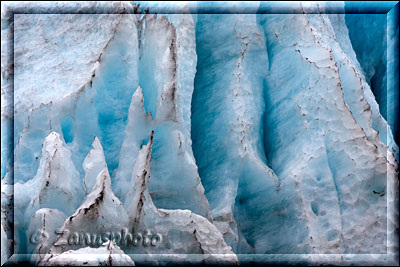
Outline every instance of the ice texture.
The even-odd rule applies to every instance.
[[[90,150],[83,163],[83,168],[85,173],[83,181],[85,189],[86,194],[90,193],[93,189],[96,182],[97,177],[101,171],[107,168],[107,164],[106,163],[103,149],[99,140],[96,136],[91,146],[94,147]]]
[[[2,4],[1,153],[1,265],[13,255],[28,255],[27,260],[40,265],[68,265],[201,264],[282,263],[311,265],[330,264],[398,264],[398,159],[398,4],[387,14],[345,14],[345,10],[363,12],[366,5],[340,2],[280,2],[225,3],[207,2],[167,3],[161,2],[47,2]],[[390,9],[394,6],[387,4],[381,7]]]
[[[37,173],[33,179],[21,185],[20,191],[26,193],[31,190],[32,194],[28,194],[31,199],[28,205],[25,215],[28,221],[34,212],[41,208],[56,208],[62,211],[66,214],[72,214],[75,209],[83,199],[83,191],[82,182],[78,173],[71,159],[71,153],[69,149],[65,147],[65,144],[60,135],[52,131],[43,142],[42,155]]]
[[[132,97],[124,139],[115,176],[116,194],[123,200],[127,191],[126,186],[130,179],[133,167],[141,145],[146,141],[151,131],[155,129],[154,151],[152,161],[152,179],[149,183],[149,190],[157,207],[170,209],[181,208],[189,209],[203,216],[210,218],[209,204],[206,198],[192,151],[190,131],[190,106],[197,59],[195,47],[195,34],[194,23],[191,15],[186,14],[173,17],[171,23],[166,17],[149,14],[140,20],[140,38],[139,49],[140,53],[139,68],[139,85]],[[167,166],[176,166],[171,169]],[[178,188],[175,183],[181,184]]]
[[[85,266],[83,265],[90,266],[135,266],[135,265],[131,258],[127,255],[112,241],[109,241],[104,243],[98,248],[87,247],[76,250],[69,250],[65,252],[54,257],[48,259],[48,261],[40,263],[40,266]]]
[[[29,239],[28,232],[33,233],[27,229],[33,221],[38,221],[33,224],[38,224],[40,219],[46,209],[53,209],[57,210],[51,214],[61,213],[67,216],[71,215],[84,199],[84,191],[81,178],[71,159],[71,152],[66,146],[64,141],[59,134],[55,132],[51,132],[43,141],[42,150],[39,167],[35,176],[30,180],[24,183],[15,183],[13,195],[9,195],[13,200],[15,212],[14,213],[14,239],[17,244],[16,249],[19,253],[24,253]],[[39,210],[43,210],[41,213],[35,214]],[[61,216],[57,215],[56,220]]]
[[[226,244],[221,234],[214,225],[205,218],[196,214],[189,210],[176,210],[158,209],[154,204],[147,188],[148,183],[151,171],[150,162],[152,155],[154,131],[152,132],[148,143],[141,148],[133,170],[130,189],[127,195],[131,198],[126,199],[127,210],[130,218],[131,228],[145,231],[149,229],[167,239],[154,248],[135,249],[132,251],[149,254],[200,254],[204,256],[200,259],[205,263],[214,263],[223,262],[233,264],[237,263],[237,257],[232,251],[231,247]],[[183,243],[177,240],[188,240]],[[127,251],[132,250],[127,247]]]
[[[9,239],[7,238],[7,234],[4,229],[3,226],[3,224],[1,224],[1,261],[1,265],[3,265],[8,259],[11,255],[9,248],[11,245]]]
[[[398,112],[391,112],[398,109],[399,105],[398,84],[398,77],[394,73],[398,72],[398,61],[394,59],[398,53],[398,16],[394,15],[399,7],[396,7],[387,14],[359,14],[346,14],[346,24],[349,31],[349,36],[356,55],[368,83],[373,91],[376,101],[379,105],[379,110],[382,115],[388,122],[394,133],[398,132]],[[366,32],[360,39],[359,31]],[[396,143],[400,142],[397,134],[396,139]]]
[[[10,257],[13,253],[13,230],[14,214],[13,209],[14,211],[13,198],[13,191],[12,186],[4,183],[4,180],[1,180],[1,239],[1,265],[3,265]]]
[[[78,238],[82,235],[92,244],[102,241],[99,234],[103,234],[109,231],[114,232],[118,232],[128,224],[128,217],[121,202],[115,196],[112,191],[110,178],[107,169],[103,169],[98,175],[93,189],[76,212],[66,219],[60,230],[61,234],[54,243],[53,247],[49,250],[49,254],[59,254],[67,250],[80,248],[79,247],[83,244],[69,241],[74,238]]]
[[[244,253],[249,251],[264,252],[266,248],[262,249],[257,243],[266,231],[265,227],[275,227],[268,215],[262,216],[253,216],[253,214],[265,213],[278,192],[278,178],[267,165],[263,144],[262,118],[265,105],[263,97],[263,86],[268,69],[268,61],[265,40],[257,23],[255,15],[207,15],[199,14],[197,18],[196,35],[198,62],[192,105],[192,129],[193,147],[199,169],[215,223],[229,244],[235,248],[239,245],[243,246],[244,251],[238,250]],[[244,231],[247,236],[242,243],[240,231]],[[226,25],[234,25],[229,30],[225,29]],[[253,223],[260,226],[256,228],[252,227]],[[221,33],[215,36],[215,30]],[[254,250],[255,246],[261,250]]]
[[[296,194],[301,207],[302,218],[307,222],[309,244],[315,253],[323,253],[328,250],[340,253],[367,253],[372,250],[383,252],[387,249],[385,245],[387,238],[386,206],[394,199],[388,193],[398,182],[396,177],[397,163],[393,155],[371,127],[371,112],[369,106],[365,109],[358,105],[352,105],[353,92],[357,92],[357,84],[352,83],[357,71],[354,65],[347,71],[341,72],[349,64],[341,63],[340,50],[327,31],[331,28],[327,15],[296,15],[262,15],[261,19],[264,26],[270,61],[270,69],[267,81],[268,103],[265,125],[267,128],[265,142],[268,159],[271,167],[285,184],[294,180]],[[366,106],[369,98],[358,95],[359,102],[365,101]],[[291,65],[286,65],[287,57],[291,57]],[[346,97],[346,90],[351,90],[350,97]],[[288,24],[293,25],[290,29],[284,26]],[[270,90],[277,87],[281,89]]]
[[[43,255],[45,255],[56,240],[56,232],[63,223],[67,216],[62,212],[56,209],[52,209],[42,208],[34,213],[30,221],[29,227],[27,231],[27,235],[30,240],[28,250],[27,249],[28,254],[38,254],[38,260],[40,261]]]

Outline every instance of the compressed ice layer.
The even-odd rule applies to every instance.
[[[387,152],[387,147],[382,143],[377,135],[368,127],[361,128],[363,118],[352,114],[360,113],[363,117],[372,113],[364,113],[355,106],[346,103],[346,90],[345,85],[351,77],[343,77],[340,69],[344,64],[336,64],[341,60],[336,54],[340,51],[333,42],[325,39],[330,26],[329,21],[324,15],[265,15],[263,23],[265,31],[270,61],[270,74],[267,82],[269,105],[266,116],[266,127],[270,130],[265,137],[265,143],[270,165],[282,180],[295,182],[295,191],[300,198],[303,216],[308,222],[310,244],[314,251],[337,251],[341,253],[366,253],[370,250],[379,251],[387,251],[384,245],[387,233],[386,204],[394,200],[388,194],[393,185],[397,183],[395,178],[397,165],[392,153]],[[319,52],[320,56],[316,58],[310,57],[310,50]],[[290,56],[292,64],[285,64]],[[297,25],[288,29],[286,24]],[[380,240],[378,245],[372,240]],[[281,90],[271,90],[277,87]]]
[[[263,115],[265,107],[264,98],[264,85],[268,70],[268,56],[264,38],[254,15],[198,15],[196,28],[198,63],[194,94],[192,101],[192,130],[193,146],[202,179],[214,218],[215,223],[227,241],[238,252],[245,253],[254,252],[258,253],[296,250],[297,244],[304,240],[304,231],[289,232],[278,226],[287,222],[300,228],[301,222],[296,221],[296,215],[278,220],[271,211],[271,198],[277,209],[284,209],[288,204],[279,204],[281,198],[289,198],[290,194],[281,192],[278,197],[279,179],[267,165],[263,142]],[[267,232],[274,232],[277,236],[286,236],[278,241],[272,237],[264,238]],[[214,30],[219,29],[220,34],[215,37]],[[289,207],[290,211],[296,213],[296,208]],[[226,25],[233,25],[229,30],[225,29]]]
[[[15,82],[15,129],[14,133],[16,164],[14,179],[18,181],[26,181],[32,177],[38,166],[38,159],[40,152],[40,141],[52,130],[59,132],[74,152],[73,161],[82,175],[81,161],[90,149],[90,140],[97,135],[102,140],[111,171],[116,167],[123,134],[119,129],[125,125],[130,97],[137,85],[137,47],[135,15],[42,15],[24,15],[16,18],[15,27],[19,29],[15,33],[17,45],[15,74],[18,78]],[[33,32],[42,31],[48,32],[48,36],[37,35],[36,39],[29,42],[25,41],[26,29]],[[31,68],[40,68],[40,57],[43,61],[44,77],[38,76],[26,78],[33,70]],[[78,34],[83,34],[86,41],[85,46],[72,41],[81,38]],[[29,81],[30,87],[23,90],[23,81]],[[71,29],[64,35],[65,29],[61,26],[70,25]],[[46,79],[54,79],[60,75],[64,78],[51,82]],[[85,35],[86,29],[90,29],[92,35]],[[42,57],[38,51],[46,51]],[[34,60],[27,62],[31,54]],[[56,20],[60,23],[54,24],[51,20]],[[65,82],[69,78],[73,83]],[[52,31],[44,30],[51,27]],[[42,83],[49,87],[43,88]],[[26,43],[32,43],[25,48]],[[53,96],[59,94],[59,99]],[[26,25],[19,27],[20,23]],[[27,111],[30,115],[25,117]],[[128,34],[131,38],[125,38]],[[42,45],[47,43],[52,45]],[[73,61],[78,59],[83,61]],[[37,91],[41,94],[33,93]]]
[[[54,130],[62,134],[65,141],[72,152],[73,162],[83,177],[82,161],[91,148],[90,144],[95,136],[102,142],[110,176],[115,176],[116,194],[121,197],[119,188],[129,175],[137,150],[128,150],[133,141],[126,137],[126,147],[120,152],[124,138],[124,129],[128,119],[128,112],[132,94],[138,86],[139,79],[143,87],[144,103],[144,113],[150,109],[153,114],[148,115],[156,121],[147,129],[136,130],[136,141],[139,146],[151,130],[166,122],[168,127],[161,126],[156,142],[157,146],[170,142],[168,138],[172,135],[176,141],[171,150],[160,151],[158,161],[154,160],[154,177],[150,185],[156,203],[162,208],[188,208],[210,218],[208,205],[200,180],[191,147],[190,130],[190,96],[193,88],[196,60],[194,30],[194,24],[190,15],[176,16],[171,24],[164,16],[147,15],[140,20],[138,15],[110,15],[111,18],[103,17],[102,23],[112,28],[102,50],[93,59],[92,73],[87,80],[82,79],[79,89],[71,94],[47,103],[43,100],[42,105],[34,109],[29,117],[16,116],[15,147],[16,159],[14,181],[27,181],[34,175],[40,155],[39,141],[45,137],[49,130]],[[186,196],[181,193],[170,180],[177,178],[177,174],[184,176]],[[43,22],[41,17],[30,17],[41,28],[49,27],[48,20]],[[165,172],[165,166],[171,164],[175,165],[178,160],[182,168],[169,172]],[[131,122],[127,132],[133,134],[131,129],[136,122]],[[81,26],[73,28],[76,32],[70,33],[77,35]],[[155,107],[159,110],[160,115],[153,111]],[[112,17],[114,25],[107,23]],[[134,159],[129,163],[123,163],[129,159]],[[17,72],[24,72],[22,66]],[[142,113],[138,105],[137,112]],[[23,61],[25,54],[19,59]],[[56,35],[51,37],[58,40]]]
[[[155,130],[154,151],[152,162],[152,179],[149,183],[149,190],[157,207],[173,209],[180,208],[189,209],[201,215],[211,219],[208,202],[204,194],[204,189],[201,183],[191,146],[190,125],[190,99],[193,89],[193,82],[196,64],[195,39],[195,26],[190,15],[171,16],[171,22],[164,16],[149,15],[143,17],[140,22],[141,28],[140,47],[139,76],[140,85],[132,96],[124,139],[119,157],[119,164],[115,174],[114,182],[117,196],[124,200],[127,188],[139,149],[148,140],[149,132]],[[172,169],[168,166],[176,166]]]
[[[379,105],[379,110],[382,115],[388,122],[394,133],[398,132],[398,117],[397,113],[399,103],[398,100],[398,79],[395,74],[398,70],[398,66],[395,59],[396,55],[392,52],[398,53],[398,49],[393,49],[398,43],[398,21],[393,23],[393,18],[392,14],[396,12],[396,7],[388,14],[346,14],[345,17],[347,26],[349,30],[349,36],[351,43],[361,67]],[[398,137],[395,136],[397,144],[399,142]],[[362,35],[358,34],[363,31]]]

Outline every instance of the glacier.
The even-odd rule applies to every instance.
[[[52,258],[41,266],[64,266],[67,264],[70,266],[81,266],[85,265],[90,266],[135,266],[135,264],[130,257],[125,254],[113,241],[106,243],[102,244],[99,248],[92,248],[88,247],[79,249],[75,251],[71,250],[67,251]]]
[[[1,264],[14,264],[21,260],[36,265],[56,266],[71,265],[131,265],[206,264],[236,265],[253,263],[286,264],[399,265],[398,212],[398,164],[399,160],[398,135],[398,3],[304,2],[123,2],[70,2],[2,3],[1,154]]]

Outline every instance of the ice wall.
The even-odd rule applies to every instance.
[[[2,14],[2,148],[1,152],[2,204],[1,211],[2,251],[2,264],[11,254],[11,239],[15,242],[13,252],[20,254],[38,252],[39,257],[30,259],[42,265],[60,264],[69,258],[78,265],[83,253],[107,253],[114,260],[129,264],[148,262],[155,264],[166,261],[203,263],[274,262],[277,253],[289,262],[314,263],[357,263],[363,256],[373,262],[398,263],[398,161],[396,99],[398,92],[397,63],[394,59],[398,49],[398,16],[343,14],[349,7],[342,2],[230,3],[230,9],[220,3],[141,3],[141,8],[130,2],[103,3],[63,3],[56,7],[49,3],[38,3],[38,14]],[[40,231],[59,229],[80,233],[127,229],[154,230],[164,237],[159,247],[132,247],[111,243],[98,242],[95,249],[78,243],[70,247],[67,235],[38,239],[38,245],[27,243],[38,227]],[[55,8],[72,14],[47,14]],[[94,256],[89,262],[104,263],[104,258]],[[349,255],[346,260],[328,254]]]

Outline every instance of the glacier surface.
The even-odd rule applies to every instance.
[[[238,264],[251,262],[305,264],[398,264],[398,159],[398,3],[387,7],[388,14],[359,14],[367,4],[356,5],[346,2],[239,3],[203,2],[172,3],[160,2],[42,2],[25,4],[15,3],[2,4],[1,150],[1,265],[13,255],[30,255],[26,260],[39,265],[153,265],[173,263]]]

